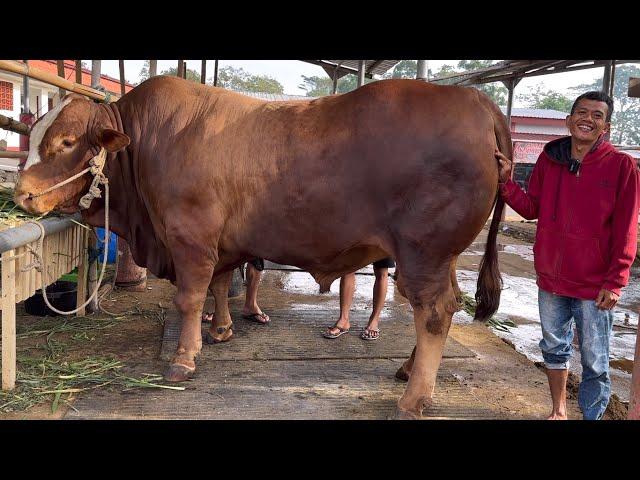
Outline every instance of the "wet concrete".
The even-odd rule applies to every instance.
[[[537,299],[538,288],[535,281],[532,245],[509,237],[499,235],[498,254],[504,285],[499,309],[494,318],[501,320],[509,319],[518,326],[505,332],[492,328],[495,334],[511,343],[516,350],[535,362],[542,362],[543,359],[538,345],[542,337]],[[610,344],[610,359],[612,382],[612,390],[622,401],[627,402],[629,398],[631,376],[630,374],[634,358],[636,337],[638,322],[638,306],[640,306],[640,268],[636,266],[632,270],[629,286],[625,288],[618,304],[614,309],[614,329]],[[458,281],[462,290],[472,295],[476,291],[477,273],[477,266],[486,246],[479,237],[461,257],[457,273]],[[581,371],[579,350],[576,344],[570,368],[573,373],[580,375]],[[459,267],[467,265],[468,269]]]

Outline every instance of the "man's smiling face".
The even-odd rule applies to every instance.
[[[582,143],[594,143],[599,138],[601,134],[606,133],[610,127],[610,123],[606,120],[608,112],[608,107],[606,103],[599,100],[581,99],[576,106],[573,113],[566,118],[566,124],[573,138]]]

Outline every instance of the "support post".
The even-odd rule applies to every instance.
[[[215,60],[214,71],[214,86],[218,87],[218,60]]]
[[[100,87],[101,83],[100,84],[101,74],[101,60],[92,60],[91,86],[93,88],[95,88]]]
[[[125,83],[126,82],[125,77],[124,60],[119,60],[119,65],[120,81],[121,95],[124,96],[126,92]]]
[[[365,79],[365,70],[366,64],[365,60],[360,60],[359,62],[358,69],[358,73],[357,86],[358,88],[364,85]]]
[[[82,84],[82,65],[81,60],[75,60],[75,83],[76,83],[80,85]]]
[[[59,77],[64,78],[65,78],[64,61],[65,60],[57,60],[57,72]],[[66,94],[66,90],[62,88],[59,88],[59,99],[62,99]]]
[[[149,76],[150,78],[156,76],[157,74],[157,60],[149,60]]]
[[[176,73],[179,78],[182,78],[183,76],[184,62],[184,60],[178,60],[178,64],[177,71]]]
[[[332,94],[336,94],[337,92],[337,84],[338,80],[337,71],[338,71],[337,66],[334,70],[333,75],[333,81],[332,90]]]
[[[2,253],[2,364],[2,390],[12,390],[15,388],[16,373],[16,320],[15,297],[15,260],[9,258],[14,256],[14,250],[10,250]]]
[[[88,276],[87,289],[89,293],[93,293],[97,285],[97,280],[98,276],[97,271],[98,258],[95,258],[89,262],[88,267]],[[92,230],[93,233],[89,235],[89,249],[91,252],[95,252],[97,248],[97,241],[96,237],[95,230]],[[89,312],[98,312],[98,300],[96,295],[91,302],[87,305]]]
[[[426,60],[417,60],[417,68],[416,79],[426,81],[428,81],[428,76],[427,74],[428,72]]]
[[[81,252],[80,263],[78,267],[77,298],[77,305],[81,305],[86,301],[87,293],[88,269],[88,244],[89,232],[84,228],[82,229]],[[77,312],[76,316],[84,316],[86,312],[86,306]]]
[[[201,84],[205,84],[206,82],[206,60],[202,60],[201,69],[201,75],[200,82]]]

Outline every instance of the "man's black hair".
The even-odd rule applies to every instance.
[[[580,100],[585,99],[598,101],[606,103],[608,108],[607,111],[606,122],[610,122],[614,108],[614,103],[611,97],[606,93],[602,91],[589,91],[579,96],[574,102],[572,106],[570,114],[573,115],[576,107]]]

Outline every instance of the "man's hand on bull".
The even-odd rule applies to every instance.
[[[496,149],[494,153],[499,163],[499,182],[504,183],[511,178],[512,161],[504,155],[498,150]]]
[[[616,294],[610,291],[605,289],[601,289],[595,301],[596,305],[599,309],[608,310],[612,309],[617,303],[620,297]]]

